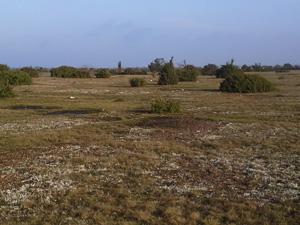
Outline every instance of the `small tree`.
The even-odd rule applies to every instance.
[[[173,61],[173,57],[172,57],[169,63],[165,64],[162,69],[160,73],[160,75],[158,83],[160,85],[173,85],[178,84],[179,80],[178,75],[177,76]]]
[[[118,73],[121,74],[122,72],[122,62],[120,60],[118,63]]]
[[[204,66],[202,70],[202,74],[204,75],[208,75],[210,76],[215,75],[217,70],[218,70],[218,66],[214,64],[208,64]]]
[[[151,73],[152,72],[153,74],[157,73],[161,72],[161,71],[163,67],[166,63],[164,59],[165,58],[156,58],[155,60],[148,65],[148,67]]]

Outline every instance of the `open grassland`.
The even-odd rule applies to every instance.
[[[300,218],[299,194],[300,188],[300,72],[293,72],[283,74],[267,73],[261,74],[276,85],[276,91],[262,94],[225,94],[218,91],[220,80],[212,77],[200,77],[196,83],[184,83],[174,86],[156,86],[157,79],[150,76],[144,76],[149,85],[139,88],[129,88],[128,79],[132,76],[114,76],[109,79],[62,79],[46,77],[34,78],[32,86],[21,86],[14,89],[17,97],[0,99],[0,224],[118,224],[122,225],[153,224],[203,224],[207,225],[232,224],[299,224]],[[151,102],[159,97],[168,98],[180,101],[183,110],[180,114],[157,115],[149,112]]]

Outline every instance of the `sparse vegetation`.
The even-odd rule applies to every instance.
[[[174,100],[160,98],[160,99],[155,100],[152,104],[151,102],[151,112],[154,113],[160,113],[158,114],[167,113],[179,113],[181,110],[181,106],[179,102]]]
[[[72,67],[66,66],[62,66],[51,70],[51,77],[66,78],[89,78],[90,76],[89,72],[84,70],[79,69]]]
[[[129,84],[130,82],[131,87],[140,87],[145,86],[146,82],[144,78],[132,78],[129,80]]]
[[[221,84],[220,86],[220,90],[224,92],[231,92],[246,93],[267,92],[274,90],[274,87],[271,82],[262,77],[258,75],[252,75],[238,74],[234,74],[232,75],[227,75],[225,79]]]

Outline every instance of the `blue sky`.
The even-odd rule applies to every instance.
[[[61,65],[114,67],[120,59],[124,66],[144,66],[157,57],[169,58],[173,55],[178,63],[186,59],[188,63],[199,65],[210,63],[222,64],[232,58],[239,64],[260,62],[264,64],[282,64],[288,62],[295,64],[300,64],[300,0],[150,0],[25,0],[0,0],[0,62],[15,67],[26,65],[37,66],[56,66]]]

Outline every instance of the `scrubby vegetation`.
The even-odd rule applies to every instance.
[[[95,74],[96,78],[110,78],[111,76],[111,74],[109,70],[107,69],[100,69],[98,70],[97,70]]]
[[[11,70],[10,69],[7,65],[3,64],[0,64],[0,72],[5,71]]]
[[[89,72],[85,70],[67,66],[60,66],[62,67],[55,68],[50,71],[51,73],[51,77],[66,78],[89,78],[90,76]]]
[[[157,73],[161,72],[161,71],[166,63],[164,58],[156,58],[155,60],[148,65],[149,70],[154,74]]]
[[[147,75],[147,71],[148,72],[146,68],[140,68],[136,67],[138,68],[125,68],[123,72],[121,73],[124,75]]]
[[[181,106],[179,102],[174,100],[160,98],[160,99],[155,100],[152,104],[151,102],[151,112],[154,113],[160,113],[158,114],[167,113],[179,113],[181,110]]]
[[[31,67],[24,67],[20,69],[22,71],[27,73],[32,77],[39,77],[39,73],[38,70],[35,69]]]
[[[178,84],[179,80],[178,75],[177,75],[175,67],[174,68],[173,57],[168,64],[167,62],[163,67],[161,71],[160,71],[158,84],[161,85],[173,85]]]
[[[18,71],[10,70],[8,71],[6,71],[0,72],[0,78],[2,77],[4,79],[8,80],[9,85],[30,85],[32,83],[32,79],[30,75],[27,73],[22,71]]]
[[[9,97],[13,96],[12,88],[11,87],[9,83],[9,80],[7,78],[1,77],[0,78],[0,98]]]
[[[199,69],[192,65],[187,65],[182,68],[181,68],[176,71],[178,75],[179,81],[183,82],[188,81],[196,81],[198,77],[201,73]]]
[[[234,65],[234,60],[231,60],[231,62],[226,64],[226,65],[221,66],[221,68],[219,68],[216,72],[216,77],[219,78],[226,78],[227,76],[234,75],[243,74],[243,72],[238,66]]]
[[[225,80],[221,83],[220,88],[221,92],[231,92],[246,93],[267,92],[274,90],[274,87],[271,82],[262,77],[258,75],[249,75],[243,74],[237,73],[239,74],[235,74],[227,75]]]
[[[140,87],[145,86],[146,82],[144,78],[132,78],[129,80],[129,84],[130,82],[131,87]]]

